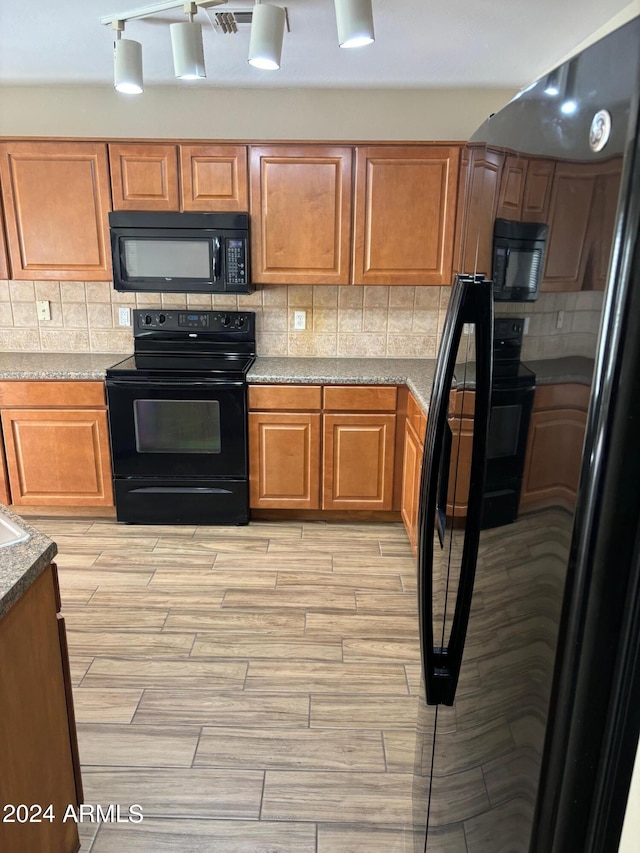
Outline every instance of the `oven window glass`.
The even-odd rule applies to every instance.
[[[150,239],[122,237],[126,274],[129,279],[164,278],[183,278],[208,280],[211,278],[210,239],[163,239],[156,237]]]
[[[138,453],[168,453],[219,454],[221,450],[220,405],[218,401],[187,400],[157,400],[139,399],[134,401],[134,413],[136,445]]]
[[[510,457],[516,455],[520,428],[521,410],[521,405],[509,405],[505,406],[492,407],[490,421],[488,441],[488,458],[492,459]]]

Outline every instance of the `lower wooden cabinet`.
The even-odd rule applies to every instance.
[[[396,427],[396,388],[385,386],[265,386],[249,387],[250,504],[252,508],[358,511],[392,510],[393,506]]]
[[[5,809],[0,827],[0,851],[75,853],[79,849],[78,824],[73,820],[62,821],[68,806],[76,808],[83,800],[64,621],[59,614],[59,597],[55,567],[49,565],[0,620],[0,753],[2,757],[2,771],[0,775],[0,804],[39,805],[44,811],[50,804],[55,819],[7,822],[8,813]]]
[[[579,479],[590,389],[589,385],[569,384],[540,386],[536,389],[529,430],[520,503],[520,512],[559,506],[574,510]]]
[[[103,382],[20,382],[0,381],[0,406],[11,503],[16,506],[113,506],[113,501],[107,417]]]
[[[414,397],[410,395],[408,400],[403,458],[403,474],[402,483],[401,514],[413,552],[417,553],[418,517],[422,464],[426,426],[426,419]]]

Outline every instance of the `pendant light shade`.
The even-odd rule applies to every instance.
[[[202,30],[199,24],[189,21],[190,22],[174,23],[170,25],[170,29],[175,77],[187,80],[206,77],[202,34]]]
[[[255,67],[267,70],[275,70],[280,69],[283,38],[285,25],[285,10],[279,6],[263,3],[258,3],[253,7],[248,62]]]
[[[114,86],[117,91],[127,94],[139,94],[143,92],[142,53],[142,48],[139,42],[127,39],[118,39],[114,46]]]
[[[349,48],[365,46],[374,41],[373,15],[372,11],[371,0],[335,0],[335,7],[338,36],[338,41],[341,48]]]

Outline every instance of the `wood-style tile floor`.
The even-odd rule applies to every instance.
[[[60,585],[69,644],[85,801],[92,804],[142,805],[142,823],[107,823],[82,827],[82,853],[211,853],[404,853],[411,848],[402,828],[409,824],[419,668],[414,562],[402,524],[252,523],[246,527],[131,526],[81,517],[33,519],[35,524],[57,542]]]

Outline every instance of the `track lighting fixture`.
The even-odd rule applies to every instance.
[[[123,20],[113,20],[112,26],[116,33],[116,39],[114,43],[114,86],[117,91],[127,94],[139,94],[143,92],[142,56],[141,44],[137,41],[121,38],[125,24]]]
[[[180,79],[191,80],[206,77],[204,58],[202,31],[201,25],[193,21],[193,17],[197,10],[196,2],[189,2],[184,4],[184,10],[190,21],[171,24],[170,28],[175,76]]]
[[[253,10],[251,28],[248,62],[254,67],[266,70],[276,70],[280,68],[282,47],[285,25],[286,14],[283,8],[257,0]]]
[[[364,46],[373,42],[375,38],[374,34],[373,19],[371,0],[335,0],[335,9],[339,44],[341,48],[351,48]]]

